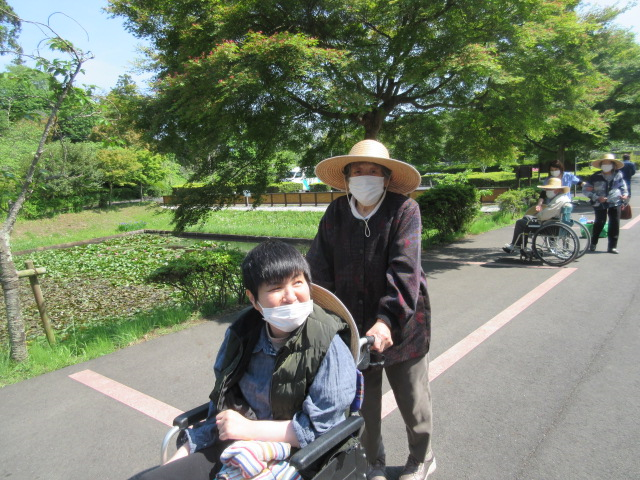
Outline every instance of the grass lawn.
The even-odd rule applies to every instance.
[[[119,206],[104,210],[88,210],[78,213],[62,214],[53,218],[36,220],[19,220],[15,226],[11,241],[13,251],[18,251],[120,234],[123,224],[140,226],[145,225],[141,228],[159,230],[173,230],[171,211],[154,203]],[[242,210],[228,209],[230,210],[213,211],[205,223],[185,230],[192,232],[262,236],[276,236],[294,238],[314,238],[322,212],[312,211],[280,211]]]
[[[101,250],[81,260],[71,260],[71,249],[30,254],[39,266],[46,266],[51,272],[42,279],[44,297],[50,301],[51,315],[59,344],[51,348],[40,333],[39,320],[34,304],[22,306],[31,326],[28,344],[30,359],[17,365],[9,359],[8,345],[0,346],[0,387],[4,385],[103,355],[148,338],[173,331],[202,320],[202,314],[170,299],[166,290],[158,290],[127,275],[138,271],[138,277],[150,273],[155,249],[141,246],[136,253],[136,242],[143,241],[137,236],[92,246],[92,250],[106,248],[118,262],[105,263],[106,253]],[[171,211],[154,203],[117,206],[106,210],[89,210],[79,213],[63,214],[50,219],[18,221],[11,239],[13,252],[115,235],[130,227],[160,230],[172,230]],[[313,211],[229,210],[213,211],[206,222],[187,231],[226,234],[303,238],[313,239],[323,212]],[[514,219],[499,214],[481,214],[471,227],[470,232],[476,234],[511,223]],[[21,301],[34,303],[26,281],[21,287]],[[154,299],[150,303],[159,307],[152,310],[140,309],[139,299]],[[423,238],[426,249],[432,245],[426,231]],[[26,256],[16,256],[16,264],[20,269]],[[115,267],[128,269],[117,272]],[[56,276],[55,269],[63,273]]]

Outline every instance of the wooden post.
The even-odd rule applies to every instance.
[[[29,279],[39,312],[49,345],[55,345],[56,343],[55,337],[49,321],[38,277],[38,272],[35,268],[34,264],[32,260],[27,260],[25,263],[26,268],[33,270],[33,274],[29,275]]]

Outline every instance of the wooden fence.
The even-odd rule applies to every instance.
[[[299,191],[301,192],[281,193],[270,193],[262,195],[262,206],[307,206],[311,205],[316,206],[329,204],[335,199],[345,195],[344,191],[317,192],[313,192]],[[492,190],[492,194],[481,196],[481,203],[490,203],[494,202],[497,196],[509,190],[509,187],[494,187],[485,189]],[[252,198],[238,195],[235,199],[234,205],[243,205],[248,206],[253,202]],[[416,198],[424,192],[427,188],[421,187],[410,194],[411,198]],[[163,196],[163,203],[167,205],[173,205],[173,196]]]

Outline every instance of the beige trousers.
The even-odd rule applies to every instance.
[[[398,408],[405,424],[410,455],[419,462],[423,461],[431,449],[432,421],[432,402],[428,375],[429,365],[427,355],[389,366],[383,367],[395,397]],[[382,438],[381,427],[382,375],[383,368],[374,368],[364,372],[364,400],[361,413],[365,421],[365,427],[362,440],[369,464],[379,463],[385,464],[385,452]]]

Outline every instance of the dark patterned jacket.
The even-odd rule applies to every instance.
[[[321,221],[317,234],[307,255],[313,281],[335,293],[342,301],[354,317],[361,337],[381,318],[390,328],[394,345],[384,352],[386,365],[390,365],[426,354],[429,350],[431,313],[426,280],[421,264],[421,220],[419,206],[414,200],[403,195],[388,192],[378,210],[368,221],[370,236],[365,236],[365,221],[354,217],[346,196],[340,197],[331,203]]]

